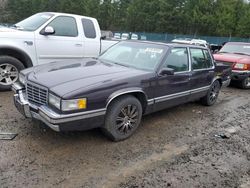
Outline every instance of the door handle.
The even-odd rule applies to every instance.
[[[82,44],[75,44],[76,47],[82,47]]]

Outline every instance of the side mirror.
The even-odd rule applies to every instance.
[[[41,30],[41,34],[46,36],[49,35],[53,35],[55,32],[54,28],[50,26],[47,26],[42,32]]]
[[[162,70],[161,68],[159,75],[163,76],[168,75],[174,75],[174,69],[170,68],[163,68]]]
[[[104,34],[102,37],[101,35],[101,40],[105,40],[106,38],[106,36]]]

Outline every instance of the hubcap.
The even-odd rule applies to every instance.
[[[218,82],[215,82],[212,86],[209,98],[210,101],[213,102],[216,100],[219,94],[220,86]]]
[[[125,107],[121,109],[121,110],[117,117],[116,122],[116,127],[118,132],[122,134],[126,134],[132,131],[136,124],[138,120],[138,115],[139,115],[137,107],[134,105],[129,105]]]
[[[246,79],[245,83],[246,81],[246,86],[249,87],[250,87],[250,77],[246,78]]]
[[[10,85],[17,81],[18,79],[18,71],[16,67],[10,64],[3,64],[1,65],[0,66],[0,85]]]

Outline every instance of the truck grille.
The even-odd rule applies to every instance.
[[[36,84],[32,83],[28,82],[30,83],[27,83],[27,98],[30,103],[33,103],[39,105],[45,105],[47,104],[48,90],[45,88]]]
[[[228,66],[232,67],[234,63],[221,61],[216,61],[217,63],[221,63]]]

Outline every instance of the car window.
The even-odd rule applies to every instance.
[[[85,36],[85,37],[94,39],[95,37],[96,39],[96,32],[94,24],[91,20],[83,18],[82,21],[83,28]]]
[[[173,48],[167,58],[166,61],[163,66],[165,68],[170,68],[174,69],[174,72],[180,72],[187,71],[189,70],[188,53],[187,48],[177,47],[179,48]]]
[[[191,56],[192,66],[193,70],[205,69],[210,67],[212,63],[211,60],[212,62],[210,55],[203,53],[207,50],[191,48],[190,50]],[[210,61],[209,59],[210,57]]]
[[[53,21],[48,24],[48,26],[50,26],[54,28],[55,32],[53,35],[54,36],[61,36],[74,37],[78,36],[77,24],[76,23],[75,19],[73,17],[65,16],[58,16],[60,17],[56,17]]]
[[[209,50],[203,50],[203,52],[205,56],[206,67],[208,68],[212,68],[213,66],[213,61],[209,52],[207,51]]]

